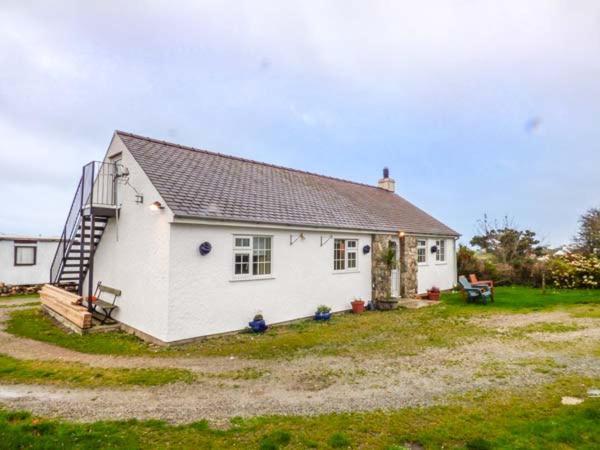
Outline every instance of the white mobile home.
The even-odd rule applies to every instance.
[[[31,285],[47,283],[50,277],[50,267],[60,238],[48,237],[9,235],[0,234],[0,282],[9,285]]]
[[[394,297],[412,297],[435,285],[444,290],[454,286],[456,278],[456,232],[393,192],[395,185],[386,169],[378,185],[372,186],[173,144],[122,132],[115,132],[104,161],[90,166],[90,187],[82,179],[80,213],[71,211],[59,250],[61,256],[53,269],[53,283],[75,282],[82,292],[90,292],[97,281],[122,290],[116,319],[140,333],[166,343],[242,329],[260,311],[270,324],[310,316],[321,303],[337,311],[348,310],[353,297],[375,302]]]

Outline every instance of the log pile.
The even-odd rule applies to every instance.
[[[92,325],[92,316],[85,307],[81,306],[82,298],[77,295],[60,288],[47,284],[40,290],[40,297],[43,307],[48,309],[57,314],[63,319],[69,322],[82,330],[89,329]]]

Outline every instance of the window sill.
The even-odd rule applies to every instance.
[[[429,263],[425,263],[427,262],[423,263],[418,263],[418,266],[429,266]]]
[[[447,262],[445,261],[441,262],[436,262],[435,265],[447,265]]]
[[[272,275],[268,275],[266,276],[254,276],[240,277],[232,278],[228,281],[233,282],[254,281],[275,279],[276,278]]]
[[[360,270],[336,270],[331,273],[333,274],[345,274],[360,273]]]

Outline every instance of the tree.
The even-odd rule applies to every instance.
[[[579,218],[579,230],[574,239],[575,246],[578,251],[586,255],[595,254],[600,254],[600,208],[591,208]]]
[[[528,229],[522,230],[517,229],[512,220],[507,217],[504,218],[501,225],[496,220],[492,224],[488,219],[487,215],[484,215],[483,219],[478,222],[479,233],[471,239],[470,244],[479,248],[487,253],[494,255],[499,262],[504,263],[512,264],[519,260],[535,256],[541,256],[544,252],[544,247],[540,245],[540,241],[536,237],[536,233]]]

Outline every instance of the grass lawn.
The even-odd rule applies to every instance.
[[[33,301],[39,301],[39,295],[37,294],[21,294],[17,295],[7,296],[0,297],[0,302],[10,300],[16,300],[31,299],[33,303]]]
[[[389,412],[380,411],[312,416],[271,416],[248,419],[234,418],[227,429],[213,429],[205,422],[176,426],[157,421],[143,421],[99,422],[91,424],[80,424],[35,418],[26,413],[0,411],[0,440],[5,448],[29,448],[36,449],[59,448],[121,448],[125,449],[150,448],[205,448],[220,449],[241,448],[246,449],[357,448],[399,450],[409,443],[422,445],[426,448],[511,449],[594,449],[600,447],[600,398],[586,398],[586,388],[599,385],[600,380],[565,378],[546,386],[511,393],[504,391],[475,394],[457,399],[447,405],[423,408],[407,408]],[[582,404],[575,406],[561,405],[560,398],[567,395],[585,398]]]
[[[153,369],[95,368],[81,364],[56,361],[19,360],[5,355],[0,354],[0,381],[16,383],[54,384],[82,387],[96,386],[101,387],[112,387],[137,385],[142,386],[154,386],[177,382],[191,382],[195,380],[194,374],[190,371],[182,369]]]
[[[69,334],[56,327],[52,321],[36,309],[15,311],[8,323],[7,331],[16,335],[51,343],[85,353],[124,355],[189,356],[232,356],[260,359],[291,358],[309,354],[318,356],[371,354],[388,355],[410,355],[432,347],[449,347],[463,343],[469,339],[484,336],[493,331],[475,326],[467,321],[472,316],[503,313],[520,313],[556,309],[564,309],[578,316],[600,317],[600,290],[549,290],[543,295],[540,290],[524,287],[501,287],[496,289],[496,302],[486,305],[465,303],[459,293],[443,294],[441,305],[417,310],[397,310],[389,312],[368,312],[359,316],[348,314],[337,315],[328,323],[319,323],[309,320],[273,328],[263,335],[244,333],[208,339],[200,342],[177,347],[163,348],[148,345],[133,336],[122,333],[104,333],[85,335]]]

